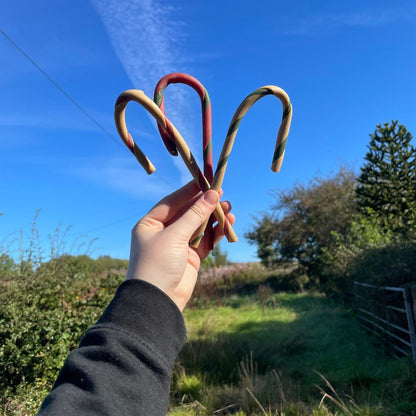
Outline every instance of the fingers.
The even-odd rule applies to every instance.
[[[174,222],[184,214],[198,199],[201,195],[201,193],[197,193],[199,194],[194,195],[184,206],[175,213],[173,214],[169,220],[165,222],[165,227],[167,227]],[[221,198],[223,191],[221,188],[218,192]]]
[[[200,257],[201,261],[209,255],[211,251],[211,247],[207,244],[206,240],[203,239],[200,245],[197,250],[197,252]],[[217,224],[214,228],[214,238],[213,236],[214,242],[214,247],[219,243],[224,236],[224,232],[222,228]],[[229,222],[230,220],[230,222],[232,226],[235,222],[235,216],[231,213],[227,215],[226,216]]]
[[[203,224],[209,217],[214,210],[219,200],[219,193],[213,190],[208,191],[197,199],[184,214],[168,227],[169,233],[176,233],[177,236],[188,242],[197,228]]]
[[[223,210],[225,215],[228,215],[226,214],[230,213],[232,207],[230,202],[228,201],[222,201],[220,204]]]
[[[192,206],[198,198],[200,190],[196,182],[193,180],[188,183],[178,190],[167,196],[157,203],[145,216],[141,221],[148,224],[161,223],[167,226],[173,222]],[[223,192],[222,188],[218,192],[221,198]],[[165,227],[156,227],[160,229]]]
[[[206,257],[207,257],[211,250],[211,248],[208,243],[209,243],[204,237],[196,251],[200,257],[201,261]],[[230,213],[232,207],[229,201],[220,202],[227,219],[232,226],[235,222],[235,216]],[[213,238],[214,242],[214,248],[224,236],[224,232],[222,228],[217,224],[214,228],[214,234]]]
[[[149,220],[160,222],[165,224],[171,220],[176,214],[188,204],[190,200],[192,201],[193,197],[201,191],[195,181],[191,181],[184,186],[178,190],[169,195],[164,198],[158,203],[143,217]]]

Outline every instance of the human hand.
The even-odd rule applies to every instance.
[[[147,281],[162,290],[171,298],[182,312],[193,292],[201,262],[210,252],[208,241],[203,238],[198,248],[189,247],[189,242],[195,232],[210,216],[218,202],[220,196],[216,191],[211,190],[202,195],[196,183],[192,181],[177,191],[166,197],[153,207],[135,226],[132,231],[130,258],[126,279],[137,279]],[[222,202],[221,205],[231,225],[235,220],[234,214],[230,214],[231,206],[229,202]],[[218,244],[224,234],[218,223],[214,228],[214,245]]]

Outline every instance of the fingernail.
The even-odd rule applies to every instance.
[[[204,199],[208,204],[212,205],[216,205],[219,201],[219,195],[216,191],[210,190],[204,194]]]

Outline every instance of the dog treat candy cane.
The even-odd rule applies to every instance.
[[[241,120],[253,104],[261,98],[267,95],[273,95],[281,100],[283,107],[283,114],[281,124],[277,136],[276,143],[271,168],[272,172],[279,172],[283,161],[287,139],[289,132],[292,115],[292,108],[289,97],[285,91],[277,86],[268,85],[258,89],[246,97],[242,102],[236,111],[231,121],[218,163],[212,183],[211,188],[218,191],[221,188],[228,161]],[[198,231],[199,235],[203,233],[206,223]]]
[[[181,73],[171,73],[160,79],[156,86],[154,93],[154,101],[160,108],[163,114],[166,116],[164,101],[164,91],[169,84],[175,84],[180,83],[188,85],[197,92],[201,100],[202,122],[203,144],[203,162],[204,166],[203,170],[205,178],[211,184],[213,177],[212,137],[212,118],[211,105],[208,93],[204,86],[195,78],[187,74]],[[172,155],[176,156],[178,152],[173,138],[158,123],[158,128],[163,141],[167,149]],[[205,231],[208,246],[213,249],[213,218],[212,216]],[[202,233],[198,238],[191,241],[192,247],[197,247],[202,237]]]
[[[210,189],[210,185],[196,163],[195,159],[185,141],[176,128],[167,118],[156,104],[140,90],[128,90],[119,95],[116,101],[114,117],[116,126],[119,134],[123,141],[149,175],[155,171],[155,167],[134,141],[132,137],[128,132],[125,120],[125,110],[129,101],[136,101],[146,109],[156,120],[159,125],[166,131],[170,138],[173,138],[176,147],[194,179],[198,184],[203,193]],[[214,211],[214,215],[221,227],[224,229],[224,233],[228,241],[237,241],[237,237],[229,222],[226,218],[219,203]]]

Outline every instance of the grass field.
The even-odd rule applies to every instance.
[[[369,338],[359,328],[353,312],[318,294],[308,293],[295,294],[275,293],[261,284],[257,292],[250,295],[233,295],[223,298],[220,306],[217,302],[202,308],[185,310],[185,318],[188,330],[188,342],[180,355],[173,379],[172,415],[209,415],[213,414],[268,415],[414,415],[416,407],[416,386],[415,369],[407,359],[388,358],[376,340]]]

